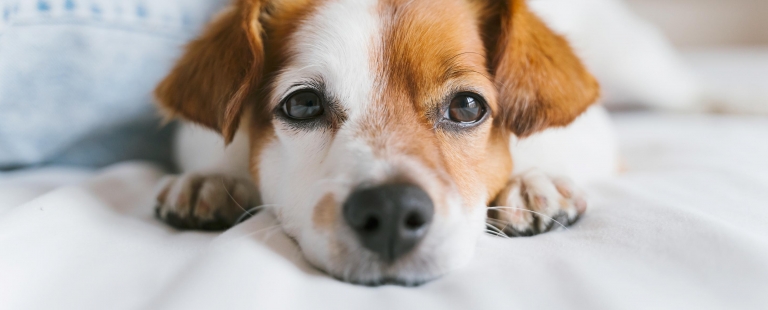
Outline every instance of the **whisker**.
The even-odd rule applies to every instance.
[[[277,228],[281,228],[281,225],[277,224],[275,225],[269,226],[246,234],[238,237],[234,239],[228,241],[222,244],[221,247],[223,247],[237,241],[244,239],[262,232],[271,230]]]
[[[261,241],[267,242],[277,233],[281,231],[280,229],[270,229],[265,232],[267,233],[264,239],[261,239]],[[282,226],[278,225],[278,227],[282,228]]]
[[[269,207],[278,207],[281,205],[275,204],[265,204],[248,209],[246,209],[236,201],[231,193],[227,188],[224,182],[224,178],[221,178],[221,184],[225,191],[233,202],[241,209],[245,212],[236,220],[235,224],[239,224],[251,217],[255,216],[257,211],[264,208]],[[333,179],[321,179],[316,181],[312,186],[313,187],[327,183],[349,183],[349,180]]]
[[[489,218],[485,221],[492,223],[490,224],[495,224],[502,225],[506,223],[508,223],[507,222],[496,219]]]
[[[500,234],[494,231],[489,230],[485,230],[484,232],[491,235],[498,237],[504,238],[508,238],[508,236]]]
[[[509,238],[503,231],[492,225],[488,223],[485,223],[485,225],[489,228],[493,229],[493,233],[494,233],[498,236],[503,237],[509,239]],[[485,231],[489,232],[491,231],[487,230]]]
[[[236,220],[235,225],[239,224],[248,219],[254,216],[258,210],[269,207],[277,207],[281,205],[275,204],[265,204],[263,205],[257,206],[249,209],[244,213]]]
[[[509,222],[507,222],[495,219],[489,218],[487,218],[486,221],[488,223],[493,224],[496,226],[504,226],[501,228],[500,229],[502,232],[506,230],[506,229],[509,225]]]
[[[250,214],[249,211],[244,208],[236,201],[227,188],[224,182],[224,178],[223,177],[220,179],[221,183],[221,184],[225,191],[233,202],[241,209],[245,212],[249,214],[251,215],[249,216],[253,216],[253,214]]]
[[[555,219],[554,218],[542,213],[530,210],[524,208],[516,207],[499,206],[496,206],[492,207],[488,207],[488,209],[493,210],[508,211],[502,209],[507,209],[520,210],[532,213],[549,219],[556,223],[566,230],[569,230],[568,227]]]
[[[255,216],[258,211],[265,208],[287,207],[280,204],[264,204],[247,209],[246,209],[241,205],[237,202],[226,186],[223,178],[221,178],[221,184],[225,191],[233,202],[241,209],[245,212],[236,220],[235,225],[239,224],[252,217]],[[351,181],[342,179],[326,178],[328,179],[320,179],[314,182],[310,188],[314,188],[321,185],[325,184],[329,184],[335,185],[340,184],[342,185],[351,183]],[[266,228],[265,229],[281,227],[281,223],[273,226]],[[242,237],[244,237],[255,234],[263,230],[263,229],[246,235]],[[311,199],[314,195],[308,195],[303,199]]]

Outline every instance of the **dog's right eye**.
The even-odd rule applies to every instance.
[[[320,97],[314,92],[310,91],[300,91],[290,95],[283,105],[283,111],[289,118],[300,120],[305,120],[315,118],[323,114],[324,110]]]
[[[487,110],[483,102],[478,95],[467,93],[462,93],[452,99],[445,113],[445,118],[457,123],[466,124],[472,124],[477,123],[484,118]]]

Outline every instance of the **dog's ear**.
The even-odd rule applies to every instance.
[[[264,54],[261,25],[259,19],[263,0],[237,0],[234,5],[223,12],[210,24],[201,36],[186,47],[186,51],[170,73],[155,90],[155,95],[161,108],[171,116],[177,116],[204,125],[221,133],[228,144],[237,130],[244,103],[258,86],[261,76]]]
[[[499,92],[499,101],[502,113],[500,119],[506,127],[521,138],[549,127],[567,125],[596,101],[599,95],[599,87],[597,81],[585,68],[564,38],[550,30],[541,20],[530,11],[524,0],[483,0],[485,7],[482,14],[484,37],[489,59],[489,70],[493,73]]]

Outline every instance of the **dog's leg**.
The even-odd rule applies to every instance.
[[[619,155],[618,138],[607,111],[600,105],[594,105],[566,127],[551,128],[519,140],[514,137],[510,147],[514,164],[514,174],[518,174],[534,169],[539,169],[550,175],[566,176],[578,184],[583,184],[613,176],[617,173],[619,166]]]
[[[586,201],[581,193],[577,191],[572,182],[566,178],[550,177],[540,170],[535,169],[512,178],[497,198],[493,207],[489,207],[489,223],[510,236],[529,236],[568,226],[577,221],[581,214],[585,211],[587,206]]]
[[[192,124],[185,123],[181,125],[176,138],[177,161],[184,174],[164,178],[159,185],[157,197],[156,216],[174,227],[184,229],[221,230],[236,224],[237,219],[250,208],[259,203],[259,196],[248,172],[249,141],[247,131],[241,130],[237,133],[232,143],[225,147],[223,140],[217,133]]]
[[[592,107],[570,125],[564,128],[549,129],[519,141],[513,141],[511,148],[515,165],[515,170],[508,184],[497,197],[493,207],[489,209],[489,222],[509,235],[516,236],[537,234],[570,225],[577,220],[587,207],[586,200],[571,180],[581,184],[611,176],[618,172],[618,149],[614,131],[604,107],[597,105]]]

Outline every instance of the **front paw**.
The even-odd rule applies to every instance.
[[[537,170],[533,170],[512,179],[498,196],[493,207],[489,207],[488,214],[488,223],[494,227],[489,230],[499,233],[503,233],[509,236],[530,236],[565,227],[575,223],[586,210],[587,204],[582,194],[578,192],[570,180],[563,178],[552,178]]]
[[[160,185],[155,212],[157,217],[172,226],[180,229],[221,230],[231,227],[235,224],[240,216],[257,203],[257,190],[250,180],[222,175],[210,175],[186,174],[184,175],[167,177]]]

